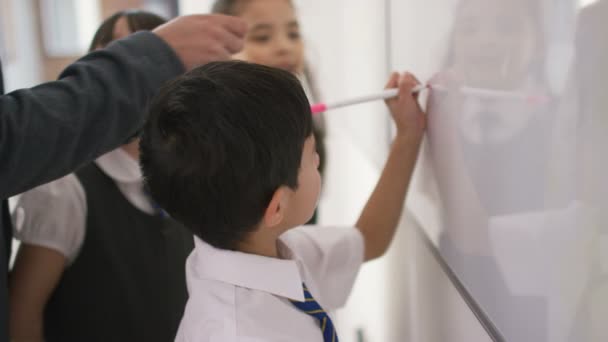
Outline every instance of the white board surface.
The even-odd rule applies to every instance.
[[[608,9],[608,1],[533,0],[391,0],[391,57],[393,69],[413,71],[433,85],[428,97],[429,132],[427,140],[408,203],[443,258],[487,318],[497,327],[501,341],[561,342],[608,341],[608,204]]]

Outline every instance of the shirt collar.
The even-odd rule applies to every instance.
[[[99,157],[95,162],[102,170],[106,174],[115,181],[119,183],[134,183],[141,182],[142,176],[138,163],[124,151],[120,147]]]
[[[193,269],[195,273],[195,277],[199,278],[215,280],[246,288],[257,290],[299,301],[305,301],[302,287],[303,279],[298,266],[299,262],[287,245],[279,241],[279,250],[281,255],[291,259],[280,259],[215,248],[195,236],[195,255]]]

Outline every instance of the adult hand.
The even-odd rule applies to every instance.
[[[223,15],[189,15],[176,18],[152,31],[161,38],[175,51],[187,70],[214,61],[229,59],[233,55],[242,49],[247,28],[246,22],[240,18]]]

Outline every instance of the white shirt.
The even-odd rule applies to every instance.
[[[350,293],[364,256],[364,244],[362,234],[355,228],[346,228],[303,226],[291,230],[281,236],[278,246],[281,259],[272,258],[232,251],[217,249],[195,237],[195,248],[187,260],[186,267],[189,298],[176,338],[176,342],[246,342],[323,341],[321,330],[317,320],[293,306],[289,299],[304,301],[302,283],[304,282],[319,304],[328,312],[344,305]]]
[[[74,261],[84,241],[86,230],[87,204],[85,193],[81,183],[73,173],[62,178],[33,189],[21,195],[17,203],[13,217],[15,238],[24,243],[45,247],[56,250],[65,256],[70,264]],[[154,210],[143,192],[141,171],[137,162],[121,149],[116,149],[98,158],[95,162],[100,169],[116,183],[120,191],[130,203],[143,212],[153,214]]]

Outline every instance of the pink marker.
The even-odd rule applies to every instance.
[[[392,98],[397,97],[398,93],[397,87],[392,89],[388,89],[381,92],[362,96],[346,100],[338,101],[330,103],[319,103],[311,105],[311,113],[316,114],[321,113],[330,110],[343,107],[367,102]],[[425,85],[419,85],[412,89],[412,93],[417,93],[429,87]]]

